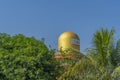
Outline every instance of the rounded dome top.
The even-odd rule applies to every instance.
[[[78,36],[78,35],[73,32],[65,32],[61,34],[58,39],[58,49],[59,51],[62,47],[63,50],[70,48],[76,49],[79,50],[80,48],[80,40]]]
[[[75,38],[79,39],[78,35],[73,32],[66,32],[62,33],[59,37],[59,39],[66,38],[66,37],[69,38],[67,37]]]

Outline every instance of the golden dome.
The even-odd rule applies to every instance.
[[[58,39],[58,50],[62,49],[63,50],[69,49],[70,48],[78,50],[80,50],[80,40],[77,34],[76,34],[72,32],[65,32],[61,34]]]

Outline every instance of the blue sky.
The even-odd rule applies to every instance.
[[[94,32],[102,27],[110,29],[113,27],[115,28],[115,41],[117,41],[120,37],[120,4],[119,6],[120,1],[118,0],[0,0],[0,32],[3,33],[7,33],[11,35],[19,34],[19,33],[23,34],[27,36],[33,36],[38,39],[41,39],[43,36],[45,39],[45,41],[47,45],[51,45],[52,47],[57,49],[57,40],[60,34],[65,31],[71,31],[77,33],[80,38],[80,48],[83,53],[85,49],[91,46],[91,42],[93,35]]]

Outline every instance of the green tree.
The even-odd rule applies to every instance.
[[[7,34],[3,33],[1,33],[0,36],[0,75],[1,80],[55,80],[56,78],[56,65],[58,64],[56,60],[54,58],[54,50],[49,50],[42,40],[38,40],[33,37],[27,37],[21,34],[15,35],[16,36],[11,36]]]
[[[99,57],[98,58],[100,59],[98,59],[101,66],[111,65],[111,53],[113,49],[113,41],[114,33],[114,29],[111,29],[109,32],[108,29],[103,29],[103,28],[100,30],[96,31],[93,38],[93,42],[94,48],[96,52],[96,53]]]
[[[120,38],[117,42],[116,47],[113,52],[112,55],[112,62],[114,65],[115,66],[120,66]]]

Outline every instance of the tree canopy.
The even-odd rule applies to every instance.
[[[55,59],[54,58],[54,50],[49,50],[46,45],[45,45],[43,40],[38,40],[33,37],[27,37],[21,34],[15,35],[16,36],[11,36],[5,33],[1,33],[0,36],[0,75],[0,80],[55,80],[56,76],[55,68],[57,63]]]

